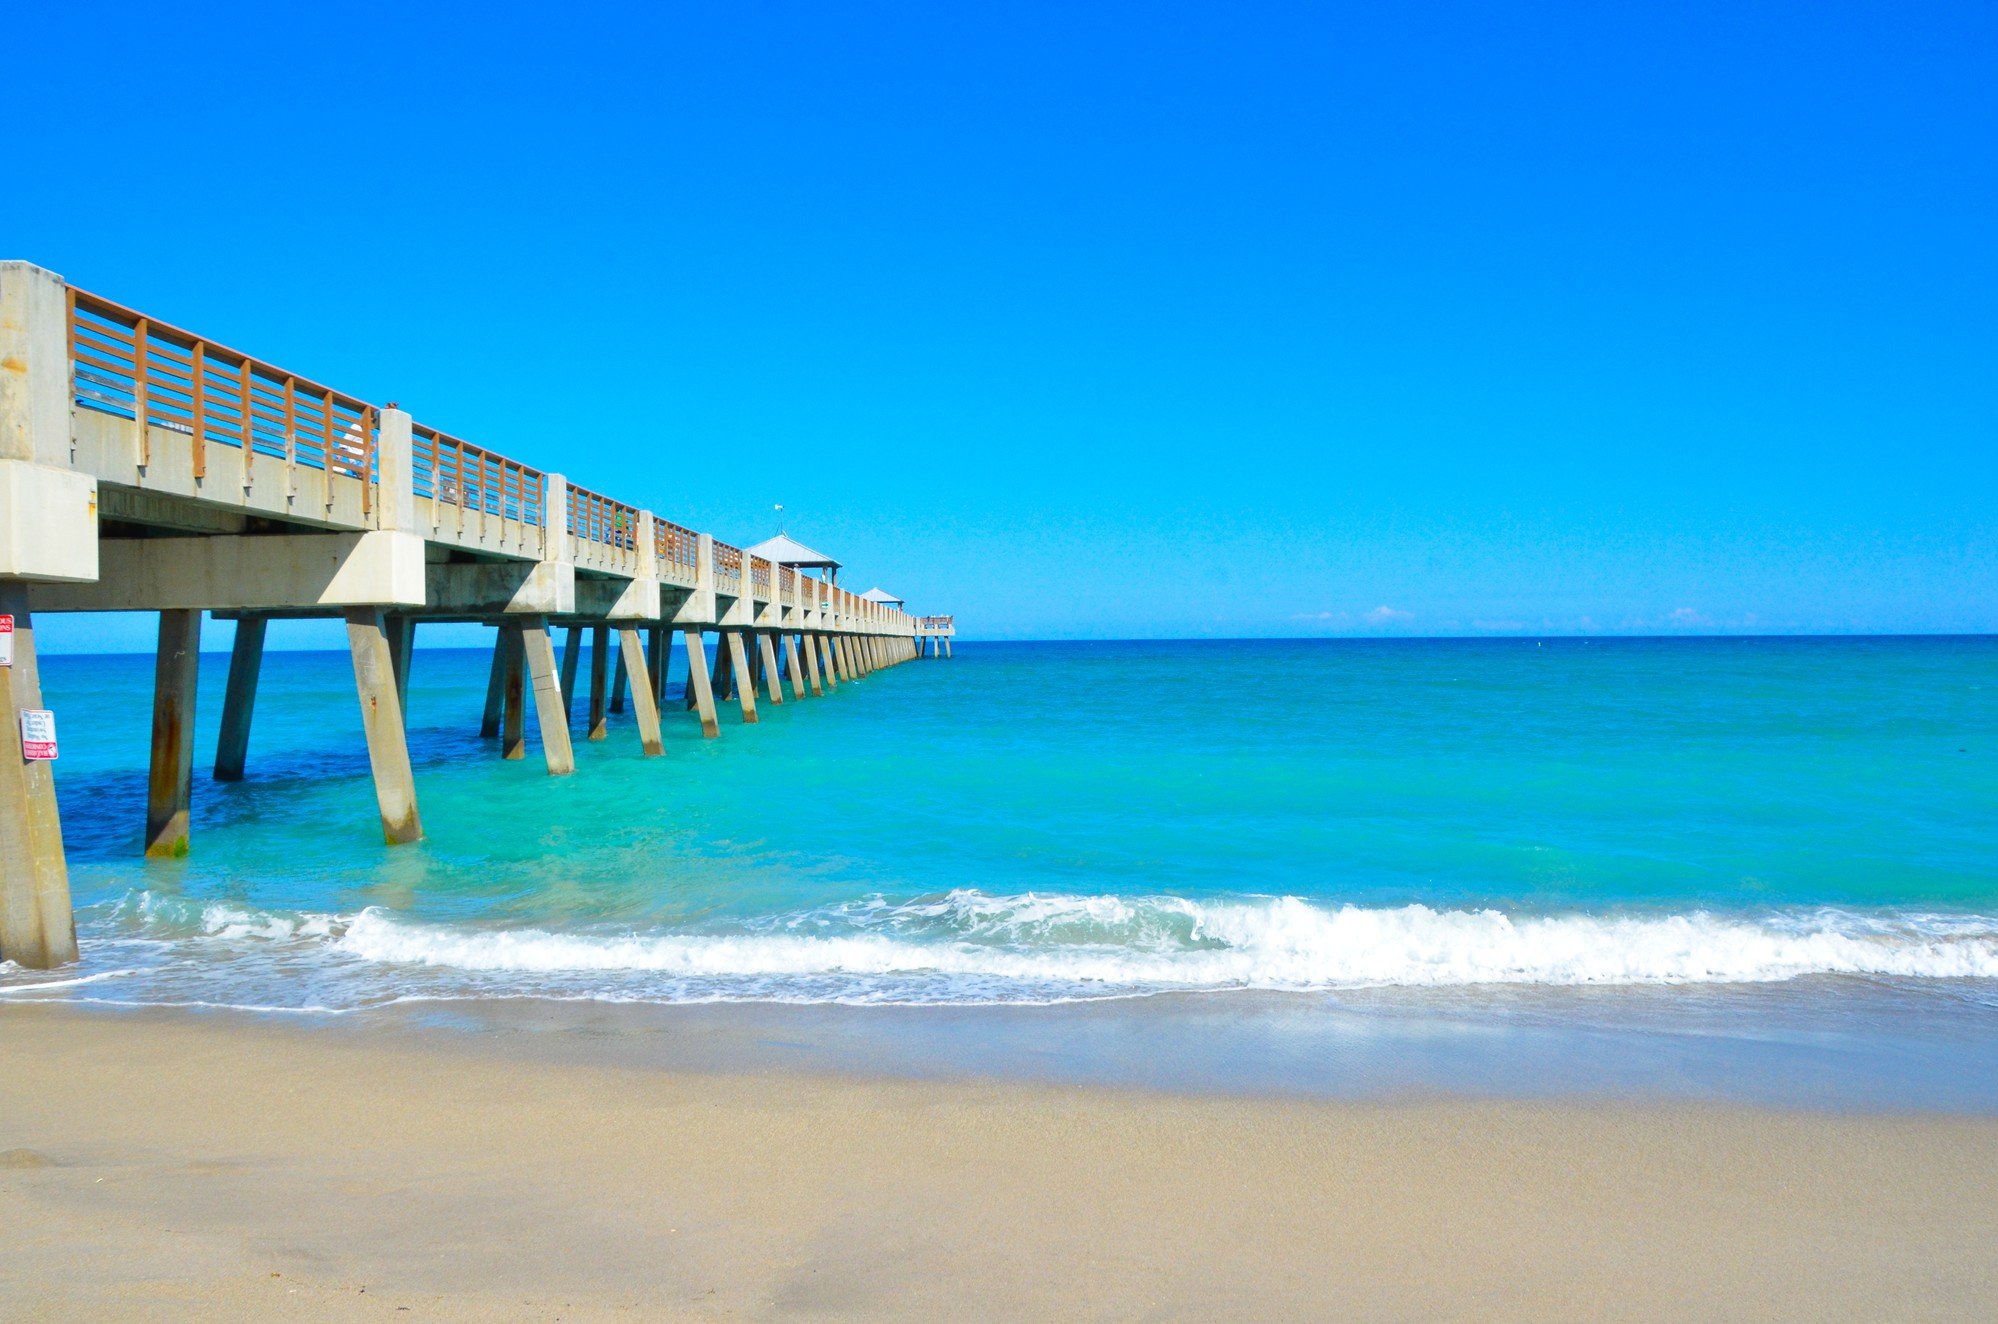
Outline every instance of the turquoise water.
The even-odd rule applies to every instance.
[[[510,764],[476,735],[487,670],[482,652],[418,651],[410,730],[426,842],[382,848],[345,654],[271,654],[266,663],[246,782],[217,785],[207,776],[227,657],[203,657],[192,855],[174,863],[140,859],[151,659],[55,656],[43,668],[63,740],[58,782],[84,952],[81,967],[48,976],[0,966],[0,997],[337,1012],[423,1002],[527,998],[637,1003],[1043,1004],[1185,992],[1209,1008],[1281,994],[1351,1011],[1405,991],[1475,1008],[1537,989],[1628,989],[1649,1018],[1782,985],[1822,1005],[1934,1006],[1983,1026],[1998,1013],[1998,640],[1957,639],[1299,642],[964,645],[953,662],[916,662],[742,723],[730,707],[713,742],[671,701],[665,758],[643,760],[629,715],[599,745],[578,741],[578,772],[551,780],[538,755]]]

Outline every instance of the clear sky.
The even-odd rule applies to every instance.
[[[791,533],[846,559],[852,588],[883,584],[921,610],[955,610],[968,637],[1997,629],[1998,612],[1998,4],[1982,3],[943,4],[915,3],[361,7],[29,5],[10,19],[8,178],[0,247],[90,289],[738,543],[769,535],[779,501]],[[118,647],[150,640],[150,620],[48,622],[55,647]]]

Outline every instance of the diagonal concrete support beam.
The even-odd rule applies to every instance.
[[[261,615],[247,615],[237,620],[213,776],[216,781],[240,781],[243,777],[268,621]]]
[[[413,843],[422,837],[405,726],[384,613],[377,607],[350,609],[345,615],[361,714],[385,841],[390,845]]]
[[[702,632],[690,629],[682,632],[689,669],[689,693],[699,717],[705,739],[717,738],[720,732],[714,695],[712,690]]]
[[[653,685],[648,684],[632,684],[631,696],[643,752],[647,758],[664,754],[659,712]],[[644,654],[639,632],[636,628],[623,628],[619,630],[620,648],[626,674],[636,677],[646,675]]]
[[[550,775],[565,776],[573,773],[575,766],[564,700],[561,691],[552,641],[546,621],[538,616],[522,621],[521,633],[526,668],[533,696],[546,764]]]

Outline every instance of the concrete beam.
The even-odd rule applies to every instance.
[[[102,540],[99,546],[99,580],[95,583],[37,584],[31,592],[37,611],[157,611],[202,610],[253,611],[374,605],[425,605],[424,540],[402,531]]]
[[[425,567],[426,601],[434,613],[476,616],[523,615],[538,616],[569,616],[577,614],[577,582],[573,565],[550,561],[533,561],[454,564],[432,564]]]

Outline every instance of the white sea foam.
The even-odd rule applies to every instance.
[[[139,892],[88,917],[89,947],[116,969],[80,972],[79,982],[118,979],[118,999],[339,1010],[414,998],[528,997],[653,1002],[1039,1003],[1205,989],[1333,990],[1388,986],[1746,984],[1837,974],[1915,980],[1998,979],[1998,916],[1821,910],[1530,913],[1482,909],[1332,905],[1291,897],[1178,898],[1044,893],[1001,895],[967,889],[898,902],[878,897],[786,913],[614,929],[609,923],[500,927],[492,921],[426,922],[374,907],[349,915],[281,910]],[[0,994],[96,997],[107,990],[62,991],[65,981],[0,970]]]
[[[1931,978],[1998,977],[1998,919],[1980,916],[1881,916],[1829,910],[1744,917],[1695,912],[1663,915],[1513,915],[1495,910],[1329,907],[1290,897],[1199,902],[1184,899],[1027,895],[1014,898],[961,892],[902,906],[873,902],[798,914],[737,932],[563,933],[534,929],[496,931],[414,923],[371,909],[351,918],[331,941],[335,950],[373,962],[477,972],[556,974],[647,972],[688,980],[864,979],[877,990],[883,980],[969,981],[983,1000],[1012,987],[1022,996],[1159,989],[1325,989],[1382,985],[1746,983],[1830,973]]]

